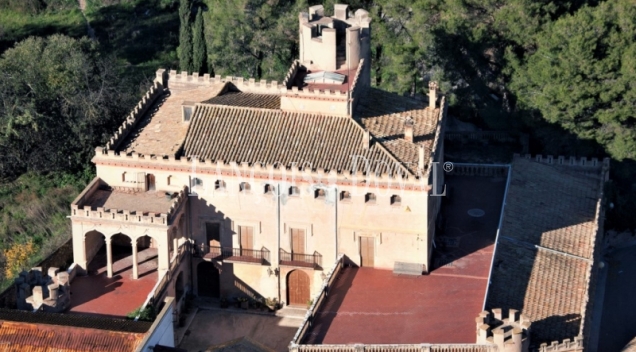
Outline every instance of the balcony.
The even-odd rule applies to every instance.
[[[280,265],[312,268],[318,270],[322,270],[322,256],[318,252],[314,252],[314,254],[290,253],[282,249],[280,249],[279,253]]]
[[[258,250],[227,247],[212,247],[203,245],[201,248],[202,256],[204,260],[213,261],[211,260],[230,262],[241,262],[265,265],[269,265],[270,261],[270,251],[265,248]]]

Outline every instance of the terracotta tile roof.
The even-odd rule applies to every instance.
[[[102,351],[106,352],[119,351],[125,352],[134,351],[141,343],[145,334],[141,333],[129,333],[83,328],[42,324],[33,324],[18,322],[0,321],[0,351],[15,352],[21,351],[38,352]]]
[[[630,341],[621,351],[622,352],[636,352],[636,337]]]
[[[281,99],[279,95],[267,94],[260,94],[236,92],[228,92],[204,101],[205,104],[236,106],[271,109],[280,109]]]
[[[85,328],[114,331],[137,333],[146,333],[150,328],[152,324],[151,322],[134,321],[125,319],[83,314],[66,314],[43,312],[39,312],[35,313],[13,309],[0,308],[0,321],[8,321],[38,324],[45,324],[65,326],[71,326]]]
[[[531,329],[533,344],[568,339],[579,335],[581,323],[584,318],[589,285],[588,281],[593,261],[594,246],[597,234],[596,227],[596,210],[599,193],[601,172],[597,169],[584,172],[581,168],[559,165],[551,165],[516,157],[512,164],[512,171],[500,233],[493,265],[492,277],[486,307],[490,308],[519,309],[533,321]]]
[[[211,98],[223,92],[226,88],[226,84],[221,83],[213,86],[177,89],[171,89],[162,97],[158,98],[156,103],[142,119],[118,149],[127,153],[139,153],[145,155],[176,155],[183,142],[189,125],[183,122],[182,111],[182,105],[186,102],[200,102]]]
[[[408,168],[412,173],[416,173],[419,153],[418,145],[427,146],[425,160],[428,161],[438,122],[439,108],[432,111],[425,107],[422,102],[371,88],[367,97],[360,102],[355,119],[343,117],[227,106],[202,104],[197,107],[184,146],[184,156],[196,156],[209,160],[271,163],[278,162],[290,167],[292,163],[309,162],[314,168],[340,171],[353,169],[352,156],[363,156],[369,160],[386,163],[395,170],[395,159]],[[404,141],[404,121],[408,116],[414,121],[414,143]],[[370,149],[364,149],[362,144],[365,127],[380,145],[373,143]],[[263,107],[269,104],[270,96],[260,95]],[[227,94],[207,101],[208,103],[221,101]],[[256,99],[257,94],[250,94],[251,98]],[[381,167],[384,173],[388,167]]]
[[[198,105],[184,144],[184,155],[214,160],[245,162],[276,163],[291,167],[292,163],[311,165],[315,169],[339,170],[353,170],[353,156],[362,156],[370,160],[386,163],[394,168],[394,163],[388,153],[375,143],[368,149],[363,148],[363,129],[352,119],[345,117],[328,116],[272,110],[212,105]]]

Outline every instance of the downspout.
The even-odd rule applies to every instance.
[[[338,191],[336,186],[334,186],[334,190],[335,194],[334,193],[335,199],[335,227],[335,238],[334,236],[335,242],[335,258],[338,258],[338,197]]]
[[[279,255],[280,257],[281,241],[281,206],[280,199],[281,195],[280,191],[281,185],[280,182],[277,187],[277,216],[278,238],[277,252],[276,256],[278,261],[275,266],[278,267],[278,275],[277,273],[278,281],[278,302],[281,302],[281,275],[279,266],[280,260]]]

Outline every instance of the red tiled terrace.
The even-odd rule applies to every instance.
[[[428,276],[410,276],[394,275],[392,271],[367,268],[343,268],[336,280],[302,343],[309,344],[344,344],[359,343],[370,344],[475,343],[475,318],[482,311],[506,181],[505,178],[468,177],[455,176],[446,178],[449,195],[442,210],[445,220],[445,232],[437,236],[433,259],[433,269]],[[468,210],[483,209],[483,216],[475,217],[469,215]]]
[[[129,252],[130,248],[124,249],[113,246],[113,277],[108,279],[106,271],[106,255],[104,246],[89,265],[87,276],[78,276],[71,282],[71,313],[85,313],[118,317],[123,317],[141,306],[156,283],[158,278],[157,265],[157,250],[152,248],[140,250],[138,254],[139,272],[139,279],[135,280],[132,277],[132,257]]]

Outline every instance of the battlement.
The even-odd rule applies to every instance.
[[[539,348],[538,352],[583,352],[583,336],[578,336],[571,340],[565,340],[560,343],[558,341],[554,341],[549,345],[546,343],[542,343]]]
[[[100,207],[93,207],[89,202],[90,195],[98,189],[108,189],[114,193],[144,194],[146,193],[133,188],[121,187],[110,187],[97,177],[96,177],[75,200],[71,205],[71,216],[99,219],[105,219],[128,222],[147,224],[168,225],[172,220],[182,205],[186,201],[188,194],[188,190],[185,186],[180,192],[166,195],[170,202],[169,209],[165,212],[160,213],[148,212],[139,212],[133,209],[120,209]]]
[[[587,159],[586,157],[577,158],[572,156],[568,157],[562,156],[555,157],[551,155],[546,156],[538,155],[534,156],[534,157],[530,154],[526,154],[522,155],[518,154],[514,154],[515,157],[521,157],[526,159],[530,159],[541,163],[558,165],[575,166],[579,166],[589,168],[597,168],[599,169],[609,167],[609,158],[604,158],[601,162],[596,158]]]
[[[123,140],[127,137],[139,120],[139,119],[143,117],[150,107],[152,106],[159,96],[163,95],[164,89],[161,83],[155,81],[153,85],[148,92],[144,95],[139,103],[135,107],[122,124],[106,144],[105,148],[115,150]]]
[[[401,166],[399,172],[376,174],[372,168],[369,172],[359,170],[355,172],[347,170],[312,169],[299,165],[291,167],[269,164],[253,163],[233,161],[197,159],[186,157],[177,158],[173,156],[154,156],[136,153],[124,154],[98,147],[93,162],[97,163],[102,162],[119,162],[152,163],[153,167],[159,169],[182,170],[186,172],[191,172],[192,168],[196,167],[197,172],[203,174],[210,173],[251,175],[269,177],[279,179],[285,175],[289,178],[293,173],[300,181],[305,175],[311,179],[344,181],[351,183],[353,178],[364,185],[364,180],[382,182],[398,180],[411,182],[419,184],[425,179],[415,177],[407,172],[405,168]],[[413,189],[406,185],[405,189]]]
[[[24,271],[20,273],[18,278],[15,279],[15,284],[18,309],[31,311],[62,312],[66,310],[70,305],[70,279],[69,274],[65,271],[60,271],[59,268],[53,267],[49,268],[47,275],[43,274],[42,267],[34,267],[28,272]]]
[[[529,331],[531,323],[528,318],[517,310],[513,309],[508,309],[508,316],[504,319],[502,309],[496,308],[492,312],[482,311],[476,319],[477,338],[476,344],[495,344],[500,352],[528,352],[530,343]]]

